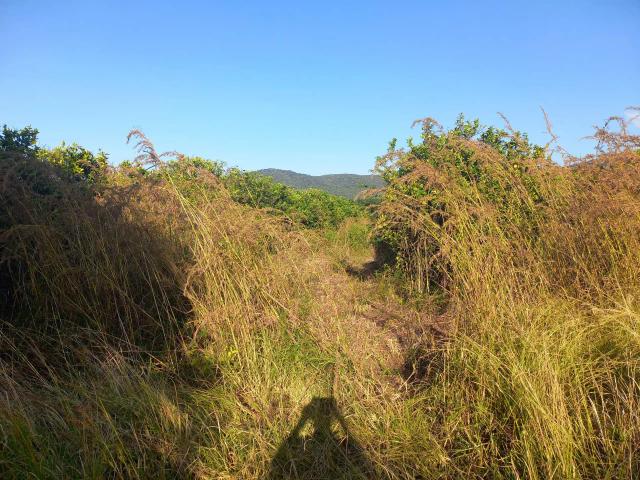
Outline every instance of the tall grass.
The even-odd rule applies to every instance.
[[[255,431],[265,427],[263,415],[274,409],[282,413],[288,397],[302,403],[320,390],[306,382],[323,373],[329,357],[298,324],[308,314],[310,293],[302,260],[309,256],[309,242],[286,220],[235,202],[216,176],[203,170],[187,184],[167,175],[141,175],[139,169],[111,173],[98,190],[73,182],[64,172],[27,155],[6,152],[2,157],[3,193],[2,277],[6,298],[2,314],[2,387],[0,472],[8,478],[35,475],[40,478],[81,477],[135,478],[189,476],[207,478],[228,471],[251,477],[269,469],[268,456],[273,445],[262,443],[252,459],[241,454]],[[142,164],[161,167],[160,157],[144,137]],[[278,416],[271,428],[275,437],[287,434],[286,417]]]
[[[542,149],[531,148],[519,133],[500,132],[502,140],[496,141],[492,129],[476,137],[460,126],[450,132],[434,132],[433,123],[426,123],[423,144],[405,151],[392,150],[379,164],[390,183],[382,203],[377,229],[382,238],[393,240],[398,266],[405,273],[410,292],[445,291],[451,322],[450,338],[444,350],[444,369],[422,387],[431,407],[438,405],[440,444],[448,446],[450,475],[539,478],[631,478],[639,473],[638,437],[640,430],[636,408],[640,393],[638,381],[638,303],[640,207],[638,167],[640,138],[609,131],[599,152],[563,167],[551,162]],[[616,147],[621,135],[626,135],[626,148]]]
[[[443,132],[427,122],[422,143],[406,150],[392,149],[379,163],[388,182],[377,211],[373,237],[396,261],[368,277],[353,267],[370,260],[369,222],[361,217],[324,231],[309,230],[269,211],[238,203],[215,172],[192,165],[181,175],[163,170],[166,161],[139,132],[139,163],[107,172],[101,181],[88,185],[26,153],[0,152],[0,287],[2,295],[0,345],[0,477],[16,478],[635,478],[640,473],[640,307],[638,303],[640,202],[637,138],[624,131],[597,130],[601,148],[592,156],[559,166],[515,132],[483,131],[461,122],[453,132]]]

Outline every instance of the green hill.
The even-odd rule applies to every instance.
[[[276,181],[295,188],[305,189],[308,188],[315,188],[323,190],[329,193],[349,198],[353,198],[361,191],[370,188],[378,188],[383,186],[384,182],[381,177],[374,175],[342,174],[333,174],[316,176],[298,173],[293,171],[269,168],[269,169],[258,170],[258,173],[271,177]]]

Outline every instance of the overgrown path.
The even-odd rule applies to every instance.
[[[387,440],[395,436],[399,438],[408,431],[402,426],[417,414],[405,401],[412,397],[416,384],[428,378],[431,370],[442,364],[442,356],[437,354],[443,335],[436,316],[422,313],[419,308],[404,301],[396,295],[388,277],[377,271],[370,249],[355,253],[349,249],[340,248],[336,251],[315,249],[301,267],[309,273],[313,309],[304,323],[317,344],[334,356],[329,372],[307,375],[304,380],[304,393],[297,402],[281,412],[288,432],[279,443],[270,463],[269,478],[396,478],[391,474],[381,474],[387,467],[382,465],[379,453],[381,448],[388,449]],[[398,450],[400,471],[417,462],[400,458],[405,454],[395,445],[390,450]],[[283,393],[291,390],[291,385],[283,387]],[[384,410],[385,416],[378,416]]]
[[[422,376],[424,368],[418,357],[425,349],[436,348],[446,337],[446,317],[434,315],[402,300],[396,293],[386,277],[381,272],[370,250],[368,256],[354,255],[349,258],[336,259],[322,254],[309,260],[309,267],[320,273],[319,280],[315,285],[314,298],[321,317],[330,320],[323,323],[315,332],[328,342],[337,341],[341,351],[358,370],[371,378],[397,388]]]

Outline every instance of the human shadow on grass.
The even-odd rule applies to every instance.
[[[270,480],[291,479],[373,479],[378,477],[363,449],[350,433],[345,420],[341,414],[333,397],[315,397],[304,408],[296,426],[280,446],[271,463],[270,471],[266,479]]]

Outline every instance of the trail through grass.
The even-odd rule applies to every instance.
[[[359,207],[314,196],[306,212],[326,219],[307,229],[284,209],[240,200],[213,163],[181,156],[168,164],[141,135],[142,162],[110,171],[67,170],[31,150],[0,152],[0,478],[432,479],[453,478],[611,479],[640,477],[640,236],[638,137],[599,130],[596,137],[610,146],[563,168],[549,161],[544,149],[527,144],[517,133],[486,129],[460,120],[455,130],[443,132],[426,119],[421,144],[397,151],[394,143],[379,163],[388,183],[373,216],[367,218]],[[283,193],[271,183],[257,181],[267,203]],[[240,175],[242,189],[257,179]]]

